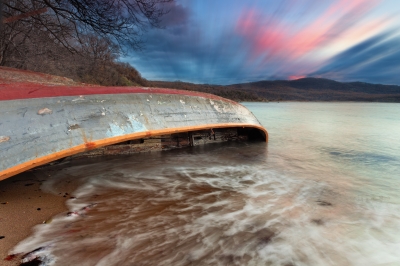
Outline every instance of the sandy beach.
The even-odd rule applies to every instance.
[[[65,200],[69,199],[71,191],[66,191],[57,195],[41,192],[40,185],[51,175],[51,170],[34,170],[23,173],[0,182],[0,258],[1,260],[0,265],[19,265],[21,257],[17,256],[10,260],[9,253],[12,248],[19,242],[27,237],[32,233],[32,229],[35,225],[45,223],[51,222],[51,218],[57,214],[67,211],[65,204]],[[66,184],[64,187],[70,189],[70,184]]]

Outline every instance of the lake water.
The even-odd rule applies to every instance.
[[[76,198],[67,201],[71,215],[61,214],[50,223],[36,226],[34,235],[14,247],[14,252],[28,252],[40,247],[32,256],[40,255],[48,265],[309,265],[400,265],[400,105],[381,103],[243,103],[250,109],[269,132],[269,143],[231,143],[115,158],[62,169],[41,187],[56,194],[63,192],[62,185],[73,180],[80,180],[81,184],[73,194]]]

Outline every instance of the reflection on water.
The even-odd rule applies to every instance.
[[[72,194],[77,198],[68,200],[71,213],[60,215],[49,224],[37,226],[35,234],[17,246],[13,252],[27,252],[43,246],[37,253],[50,264],[59,265],[379,265],[400,265],[400,234],[399,181],[400,143],[393,140],[392,134],[400,133],[398,127],[383,123],[391,132],[363,131],[368,119],[379,120],[379,111],[371,119],[363,104],[358,109],[350,104],[254,104],[247,104],[270,132],[270,143],[231,143],[158,153],[136,155],[65,168],[56,173],[42,188],[57,193],[64,192],[59,184],[80,178],[82,185]],[[329,121],[336,124],[335,142],[327,131]],[[391,143],[374,140],[376,133],[390,139]],[[400,108],[386,105],[390,110],[399,112]],[[350,117],[342,109],[355,110]],[[379,143],[380,149],[374,150]]]

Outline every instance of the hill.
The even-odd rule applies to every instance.
[[[255,93],[257,95],[272,101],[361,101],[384,102],[400,102],[400,86],[392,85],[373,84],[360,82],[338,82],[333,80],[317,78],[305,78],[301,79],[288,81],[287,80],[263,81],[225,86],[227,88]]]
[[[388,85],[374,84],[359,82],[349,82],[345,83],[327,79],[317,78],[304,78],[296,80],[289,80],[259,81],[249,83],[226,85],[195,84],[177,81],[175,82],[153,81],[148,81],[149,86],[172,88],[179,89],[200,91],[215,94],[220,96],[238,101],[356,101],[379,102],[400,102],[400,86],[394,85]]]
[[[178,81],[174,82],[162,81],[147,81],[147,86],[151,87],[168,88],[183,90],[197,91],[212,94],[229,99],[236,101],[267,101],[265,97],[260,96],[255,92],[248,90],[240,88],[229,88],[225,86],[219,85],[200,84],[196,84],[185,82]]]

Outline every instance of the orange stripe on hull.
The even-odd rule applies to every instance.
[[[268,140],[268,132],[263,127],[251,124],[233,123],[226,123],[222,124],[209,124],[198,126],[190,126],[186,127],[162,129],[129,134],[126,135],[113,137],[89,142],[64,150],[60,151],[28,161],[7,169],[0,172],[0,181],[41,165],[43,165],[59,159],[77,154],[83,152],[106,146],[130,140],[144,138],[154,136],[177,133],[187,132],[207,129],[220,128],[241,127],[254,128],[264,131],[266,143]]]

